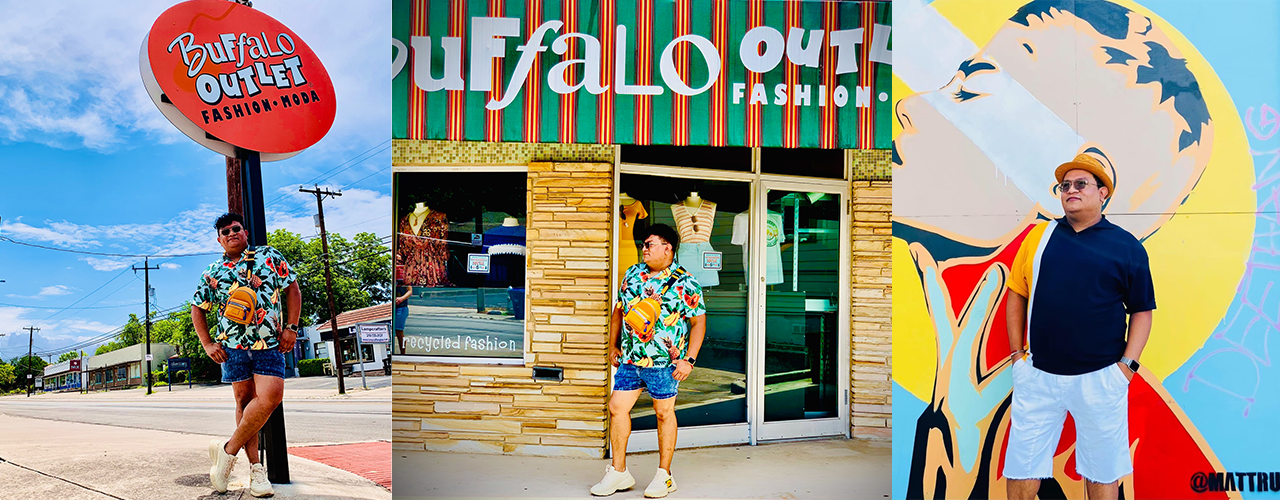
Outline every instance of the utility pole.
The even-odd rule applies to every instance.
[[[317,185],[313,185],[315,189],[309,190],[300,187],[298,191],[315,195],[317,200],[319,225],[321,234],[322,246],[328,301],[328,306],[331,317],[331,333],[333,337],[337,379],[339,394],[345,394],[345,387],[343,375],[343,357],[340,337],[337,327],[337,314],[334,300],[330,264],[330,256],[327,244],[327,234],[325,228],[322,199],[326,195],[334,197],[341,196],[340,192],[335,193],[328,190],[321,190]],[[362,357],[357,352],[357,358]]]
[[[144,267],[140,268],[144,271],[144,284],[145,288],[144,292],[145,316],[144,314],[145,342],[146,382],[148,395],[152,395],[152,354],[150,349],[151,337],[151,322],[149,304],[151,293],[151,289],[149,283],[149,270],[154,269],[160,269],[158,266],[154,267],[149,266],[149,257],[144,258]],[[135,272],[140,270],[136,265],[131,267]]]
[[[26,363],[28,372],[27,376],[28,380],[27,389],[27,396],[29,399],[33,384],[33,372],[31,360],[34,332],[41,329],[30,326],[23,329],[28,330],[30,335],[29,338],[29,351],[28,356],[26,359]]]

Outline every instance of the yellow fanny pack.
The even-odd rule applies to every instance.
[[[661,302],[663,297],[677,279],[682,270],[677,268],[672,274],[663,287],[656,295],[645,297],[632,306],[624,316],[624,321],[630,328],[632,333],[642,342],[649,342],[656,332],[657,325],[661,316]]]
[[[223,316],[236,324],[248,325],[253,321],[256,311],[256,293],[252,286],[239,286],[233,288],[229,295],[226,303],[223,308]],[[254,264],[254,250],[246,250],[245,258],[247,263],[248,275],[252,275]],[[250,281],[250,278],[245,278]]]

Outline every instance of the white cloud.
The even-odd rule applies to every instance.
[[[76,289],[65,285],[54,285],[52,286],[43,287],[40,292],[33,296],[26,296],[15,294],[7,294],[8,297],[27,299],[42,299],[49,296],[59,296],[72,294]]]
[[[159,266],[163,269],[173,270],[174,269],[178,269],[182,266],[181,265],[174,263],[164,263]]]
[[[74,289],[65,285],[54,285],[52,286],[44,287],[38,295],[41,296],[57,296],[68,295],[72,293]]]
[[[101,271],[113,271],[125,268],[130,266],[133,262],[114,258],[82,257],[81,259],[90,265],[94,270]]]

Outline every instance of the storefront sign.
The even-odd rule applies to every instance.
[[[471,242],[472,246],[480,247],[483,246],[483,233],[471,233]]]
[[[467,265],[467,272],[477,274],[488,274],[490,271],[490,255],[486,254],[476,254],[468,254]]]
[[[715,270],[717,271],[722,270],[723,254],[722,252],[703,252],[703,268],[706,270]]]
[[[393,133],[395,138],[494,141],[883,149],[891,147],[891,8],[888,2],[831,2],[714,0],[705,2],[670,0],[561,0],[557,9],[534,2],[525,6],[490,0],[486,9],[464,0],[397,0],[393,13]]]
[[[171,370],[185,370],[189,369],[189,358],[169,358],[167,367]]]
[[[281,23],[255,9],[223,0],[191,0],[171,7],[159,16],[144,40],[139,60],[144,83],[157,106],[173,124],[198,142],[225,156],[235,156],[235,148],[261,152],[263,161],[284,159],[312,145],[325,135],[333,124],[336,109],[334,88],[320,60],[302,38]]]
[[[390,325],[386,323],[374,323],[372,324],[359,324],[358,329],[359,341],[364,344],[383,343],[390,343],[391,334],[390,333]]]
[[[81,371],[81,359],[71,359],[69,366],[70,371],[77,372]]]

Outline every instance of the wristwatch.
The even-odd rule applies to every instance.
[[[1135,360],[1130,359],[1124,356],[1120,357],[1120,362],[1124,364],[1134,373],[1136,373],[1140,367],[1139,363]]]
[[[692,357],[688,357],[684,359],[692,366],[696,364],[696,359]]]
[[[299,328],[298,324],[294,323],[289,323],[291,324],[286,324],[284,327],[285,330],[292,331],[296,333],[298,332],[298,328]]]

